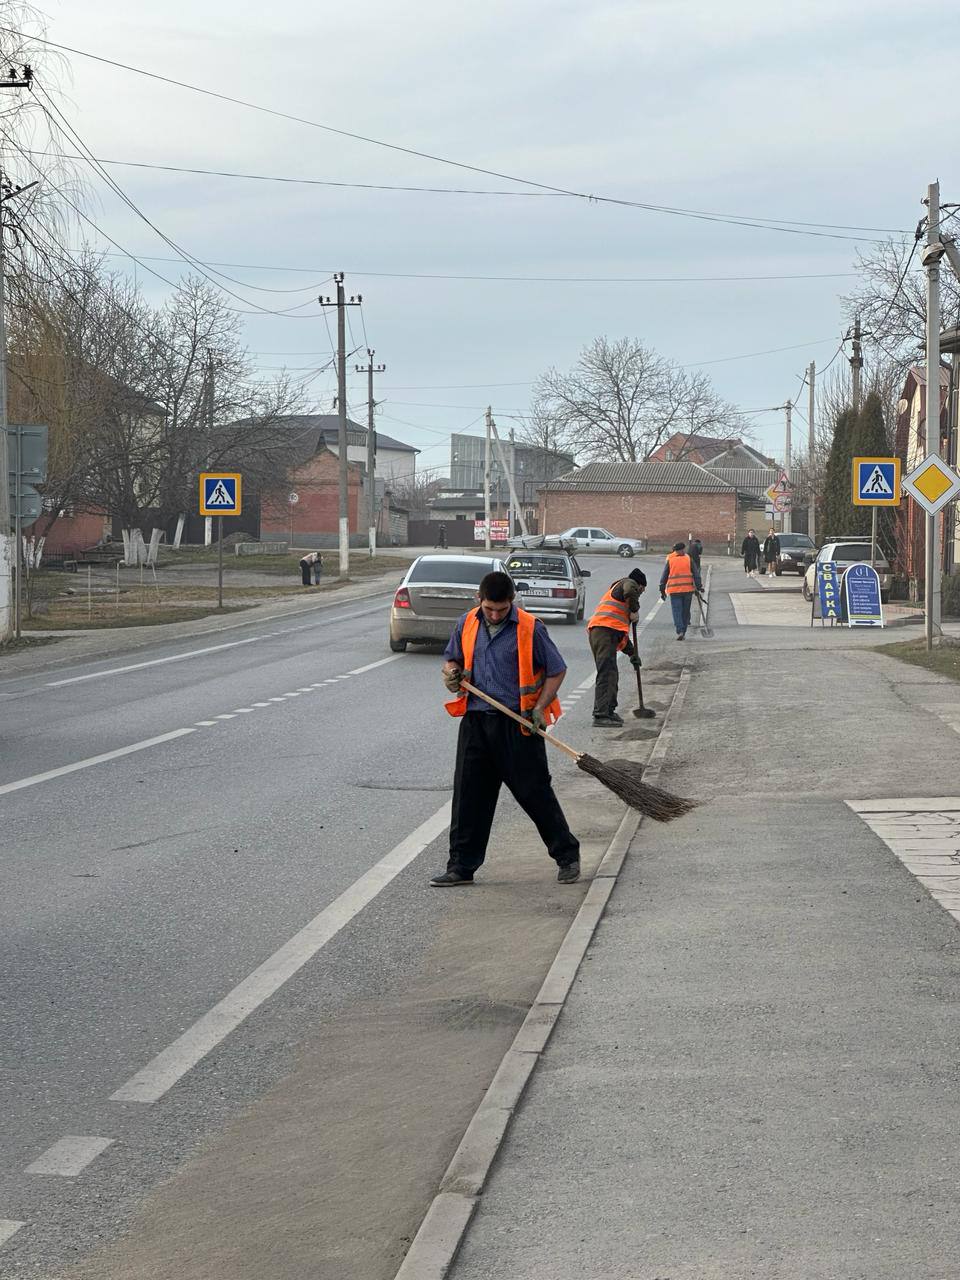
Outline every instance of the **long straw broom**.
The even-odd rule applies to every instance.
[[[467,681],[462,681],[461,689],[479,698],[572,757],[579,768],[602,783],[628,805],[641,813],[658,821],[667,822],[697,807],[695,802],[642,782],[642,766],[630,760],[618,759],[604,762],[586,753],[582,753],[552,735],[534,728],[528,720]]]

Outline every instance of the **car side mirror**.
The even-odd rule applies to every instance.
[[[529,590],[529,583],[521,581],[515,581],[515,587],[518,592],[521,592]]]
[[[580,577],[585,578],[592,576],[592,571],[585,569],[580,570]]]

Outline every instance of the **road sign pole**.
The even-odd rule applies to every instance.
[[[871,510],[872,514],[871,527],[871,568],[875,570],[876,564],[877,538],[877,507],[873,506]]]
[[[926,445],[928,453],[940,454],[940,326],[939,255],[935,248],[939,244],[940,198],[938,181],[928,185],[927,202],[927,252],[924,256],[926,271]],[[928,515],[926,523],[925,588],[925,628],[926,650],[932,650],[934,630],[939,628],[940,616],[939,549],[936,542],[937,524],[936,515]]]
[[[218,609],[223,609],[223,517],[218,515],[217,520],[218,554]]]
[[[22,550],[22,517],[21,513],[22,495],[22,480],[23,460],[22,456],[23,434],[22,425],[18,424],[15,429],[16,433],[15,457],[16,461],[15,490],[15,537],[14,560],[14,594],[15,638],[21,639],[21,623],[22,619],[21,608]]]

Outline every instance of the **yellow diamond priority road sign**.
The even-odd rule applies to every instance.
[[[935,515],[948,503],[957,498],[960,493],[960,476],[936,454],[930,454],[902,481],[903,487],[929,514]]]

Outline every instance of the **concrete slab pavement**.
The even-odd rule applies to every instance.
[[[750,631],[724,626],[716,576],[711,621],[719,640],[687,650],[695,672],[664,768],[663,786],[702,798],[703,806],[680,823],[643,826],[477,1208],[460,1254],[448,1273],[455,1280],[570,1280],[741,1280],[947,1280],[957,1275],[960,1229],[953,1208],[960,1177],[958,1066],[960,937],[952,892],[926,886],[915,870],[940,885],[928,857],[943,856],[942,841],[929,843],[927,861],[917,860],[903,806],[942,802],[945,829],[956,819],[957,730],[939,712],[960,704],[958,685],[860,647],[794,642],[777,629],[778,645],[753,653]]]

